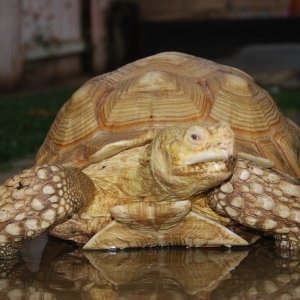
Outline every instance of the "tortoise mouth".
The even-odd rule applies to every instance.
[[[235,159],[236,155],[236,151],[234,143],[227,143],[229,144],[221,143],[223,144],[218,146],[220,147],[211,147],[208,149],[197,153],[193,156],[186,160],[182,165],[196,165],[201,164],[206,162],[210,162],[211,163],[216,162],[216,163],[221,161],[225,163],[233,162]]]
[[[173,170],[173,174],[176,175],[196,175],[208,173],[211,174],[220,173],[227,172],[225,173],[232,171],[234,168],[235,162],[236,160],[234,156],[232,156],[225,159],[219,158],[221,159],[216,159],[215,157],[211,160],[207,160],[191,164],[186,164],[179,166],[175,167]]]
[[[227,143],[223,142],[217,145],[215,145],[204,151],[200,151],[175,168],[174,174],[179,175],[190,175],[211,174],[209,175],[216,174],[213,176],[218,176],[217,173],[225,173],[232,172],[234,168],[236,159],[236,152],[235,143],[231,142]]]

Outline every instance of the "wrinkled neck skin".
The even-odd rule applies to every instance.
[[[194,197],[203,193],[227,179],[232,175],[234,166],[235,152],[233,132],[227,124],[220,124],[212,125],[197,123],[183,123],[163,130],[155,137],[151,143],[143,147],[136,147],[119,153],[96,164],[92,164],[83,170],[93,181],[97,190],[93,202],[89,207],[89,211],[103,211],[103,204],[107,207],[106,212],[111,207],[132,201],[140,201],[165,202],[187,200],[193,201]],[[189,139],[196,136],[202,138],[195,141]]]
[[[170,172],[169,166],[163,166],[162,164],[152,160],[149,164],[140,170],[139,174],[144,177],[152,177],[151,187],[148,187],[149,192],[148,196],[144,200],[146,201],[163,202],[190,200],[191,202],[199,195],[204,193],[213,187],[217,186],[230,177],[233,174],[229,171],[226,176],[216,179],[216,172],[211,171],[211,176],[207,176],[207,178],[200,178],[195,174],[190,174],[190,176],[181,176],[180,172],[188,171],[191,167],[184,168],[175,173]]]
[[[235,152],[233,136],[228,139],[231,141],[224,145],[222,143],[224,132],[223,128],[219,129],[213,129],[217,132],[207,137],[209,141],[205,141],[205,146],[197,147],[194,152],[186,148],[191,148],[189,142],[183,145],[182,142],[189,133],[186,126],[177,126],[175,131],[169,130],[164,132],[156,137],[142,152],[140,161],[141,167],[138,172],[140,177],[148,178],[148,184],[151,182],[151,186],[148,187],[148,195],[144,201],[156,201],[154,202],[170,201],[193,200],[193,198],[222,183],[232,175],[234,169],[235,159]],[[211,156],[211,150],[215,159],[209,158],[207,162],[207,157]],[[191,151],[186,158],[186,153]],[[200,135],[204,134],[200,129]],[[191,128],[197,131],[198,129]],[[231,128],[229,132],[232,133]],[[219,152],[218,147],[221,149]]]
[[[147,163],[142,165],[138,173],[142,178],[147,178],[148,186],[147,185],[148,194],[144,201],[162,202],[167,201],[167,202],[174,201],[178,201],[190,199],[197,194],[202,193],[202,191],[195,190],[191,184],[189,184],[189,180],[185,180],[185,179],[178,176],[174,176],[169,170],[168,166],[165,165],[161,159],[161,156],[167,153],[160,153],[156,155],[153,155],[152,144],[147,146],[146,151],[150,151],[151,159]],[[156,159],[159,157],[158,162]],[[148,180],[151,178],[153,180]]]

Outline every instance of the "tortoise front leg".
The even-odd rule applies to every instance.
[[[80,171],[68,169],[60,166],[52,165],[44,165],[31,168],[7,180],[0,188],[0,257],[10,257],[21,248],[22,248],[25,242],[34,238],[51,226],[66,219],[88,203],[93,198],[94,192],[94,185],[90,178]]]
[[[280,246],[287,248],[300,248],[300,186],[291,179],[271,169],[264,168],[250,161],[238,159],[235,171],[231,179],[213,190],[208,197],[208,203],[215,211],[223,215],[228,216],[236,221],[249,227],[270,233],[278,239]]]

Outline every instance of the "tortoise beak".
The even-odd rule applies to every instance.
[[[211,148],[197,153],[192,157],[191,157],[183,164],[188,165],[196,164],[204,162],[209,162],[220,161],[220,160],[229,162],[233,162],[236,156],[236,149],[234,141],[229,143],[223,143],[221,147],[220,148],[212,147]]]

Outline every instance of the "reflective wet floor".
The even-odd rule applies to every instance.
[[[106,299],[161,299],[165,300],[190,299],[250,300],[267,299],[300,299],[300,263],[297,255],[275,251],[273,239],[264,239],[247,248],[222,248],[208,249],[162,248],[130,250],[113,252],[91,251],[84,251],[72,244],[42,236],[27,244],[20,257],[13,260],[1,260],[0,299]]]

